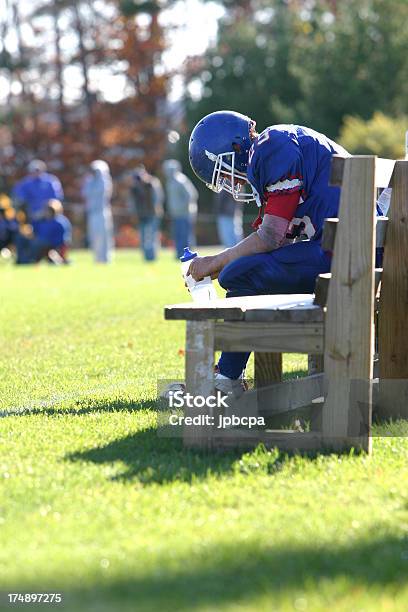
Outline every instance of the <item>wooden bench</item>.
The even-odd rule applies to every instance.
[[[311,430],[307,431],[235,428],[223,430],[210,426],[185,427],[183,437],[187,447],[221,449],[235,447],[252,447],[261,441],[268,447],[292,450],[307,450],[329,448],[337,450],[353,447],[369,452],[371,448],[372,387],[374,354],[374,321],[378,319],[379,370],[381,379],[408,379],[408,162],[377,159],[374,155],[343,158],[334,156],[331,183],[342,186],[338,220],[326,220],[323,240],[324,248],[333,252],[331,273],[317,278],[316,295],[278,295],[222,299],[204,304],[187,303],[165,307],[165,318],[171,320],[186,320],[186,386],[189,393],[206,397],[213,394],[214,350],[255,351],[255,381],[257,397],[258,414],[271,416],[289,411],[294,414],[305,405],[311,407]],[[309,354],[312,373],[306,377],[281,383],[281,355],[285,352]],[[377,188],[393,186],[389,219],[375,217]],[[384,244],[388,226],[383,270],[375,270],[375,248]],[[383,404],[389,417],[397,414],[393,409],[395,395],[384,393]]]

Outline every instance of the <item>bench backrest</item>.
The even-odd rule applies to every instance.
[[[386,248],[384,249],[383,272],[381,284],[379,327],[380,379],[408,379],[408,160],[396,161],[391,183],[392,193],[386,241]]]
[[[374,156],[355,156],[342,159],[334,158],[333,163],[335,182],[341,182],[341,196],[338,221],[327,223],[329,233],[323,237],[325,246],[331,246],[334,240],[331,280],[320,278],[317,284],[317,300],[323,305],[327,296],[324,363],[326,378],[331,381],[323,415],[325,432],[329,435],[341,432],[346,435],[350,422],[347,414],[342,408],[345,398],[350,392],[350,381],[361,382],[363,402],[371,406],[369,382],[373,377],[374,329],[374,302],[376,287],[375,250],[377,245],[384,247],[383,271],[377,270],[377,284],[382,271],[380,304],[379,331],[380,378],[408,378],[408,161],[394,161],[378,159]],[[383,187],[392,186],[392,195],[388,222],[384,219],[377,223],[375,206],[378,187]],[[326,291],[320,291],[322,283],[326,285]],[[342,169],[341,178],[337,167],[339,163]],[[384,226],[388,227],[385,241]]]
[[[372,156],[375,161],[374,188],[376,194],[380,188],[388,187],[390,183],[395,161]],[[339,218],[329,218],[325,220],[323,231],[322,245],[323,250],[333,252],[334,248],[336,235],[339,222]],[[330,184],[342,187],[346,159],[363,159],[363,156],[354,156],[351,158],[345,158],[337,155],[333,156],[332,163]],[[315,292],[315,304],[324,307],[327,305],[328,290],[331,277],[331,273],[319,275],[316,281]],[[374,216],[375,228],[375,246],[377,249],[385,246],[386,233],[388,224],[388,217],[380,217]],[[382,275],[382,267],[375,269],[375,289],[377,292]],[[370,156],[364,156],[366,160]]]

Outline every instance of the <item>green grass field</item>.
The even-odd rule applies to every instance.
[[[65,610],[80,611],[232,611],[319,610],[364,611],[408,610],[408,437],[375,437],[373,456],[335,455],[312,457],[285,457],[274,451],[209,456],[183,451],[180,440],[157,437],[155,403],[157,378],[183,377],[184,324],[163,321],[163,304],[187,299],[176,262],[165,252],[159,263],[143,265],[137,252],[120,252],[112,267],[95,267],[87,253],[75,253],[73,266],[20,268],[0,263],[0,543],[0,591],[4,610],[7,592],[63,592]],[[296,356],[285,363],[288,370],[298,371],[305,367],[305,358]]]

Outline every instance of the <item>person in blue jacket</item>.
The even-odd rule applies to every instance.
[[[68,263],[66,256],[68,247],[71,241],[72,227],[68,219],[63,214],[62,204],[56,200],[50,200],[44,213],[42,218],[33,222],[31,226],[27,226],[25,231],[21,230],[16,240],[17,252],[17,263],[22,264],[35,263],[40,261],[41,259],[46,258],[52,263]]]
[[[47,172],[46,164],[41,160],[32,160],[28,166],[28,176],[17,182],[12,191],[12,196],[16,209],[23,209],[26,214],[28,224],[42,217],[49,200],[54,199],[63,201],[64,194],[61,183],[56,176]]]
[[[244,115],[230,111],[219,111],[204,117],[196,126],[191,135],[189,146],[190,163],[195,174],[214,191],[226,190],[238,201],[257,203],[259,214],[253,225],[254,232],[236,245],[213,256],[194,258],[189,271],[197,281],[208,275],[218,278],[220,284],[227,292],[227,297],[269,294],[313,293],[316,276],[330,270],[331,256],[320,248],[324,218],[338,216],[340,189],[329,185],[330,164],[333,154],[348,155],[343,147],[310,128],[298,125],[272,125],[258,134],[255,129],[255,121]],[[216,385],[220,390],[239,392],[242,387],[242,377],[250,353],[222,353],[216,374]]]

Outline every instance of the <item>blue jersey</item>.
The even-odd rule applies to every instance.
[[[309,128],[295,125],[275,125],[265,129],[256,139],[250,148],[247,175],[249,181],[265,203],[271,195],[286,194],[299,192],[299,201],[290,228],[295,230],[293,235],[302,234],[313,240],[320,241],[325,217],[338,217],[340,189],[329,185],[331,158],[333,154],[349,155],[345,149],[325,136]],[[301,229],[296,233],[296,227]]]
[[[35,217],[43,211],[46,206],[48,200],[53,199],[63,200],[63,190],[59,179],[53,174],[43,173],[38,176],[27,176],[16,184],[13,190],[13,197],[24,202],[27,206],[29,217]]]
[[[33,228],[35,237],[39,239],[51,248],[58,248],[64,245],[64,239],[65,227],[56,219],[41,219],[33,222]]]

